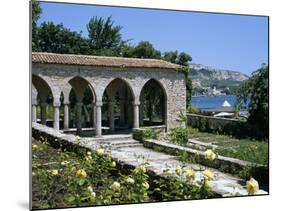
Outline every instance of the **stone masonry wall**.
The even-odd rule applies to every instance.
[[[66,65],[44,64],[32,63],[32,73],[45,81],[49,86],[52,92],[54,99],[54,105],[58,105],[61,93],[69,84],[68,82],[75,77],[78,76],[88,81],[93,90],[96,101],[96,103],[101,103],[103,94],[106,88],[114,79],[119,78],[126,82],[127,85],[131,88],[133,95],[135,104],[140,104],[140,93],[145,84],[151,79],[156,79],[162,87],[166,95],[167,103],[167,111],[166,115],[167,131],[181,124],[178,120],[179,113],[186,113],[186,92],[184,75],[174,70],[158,69],[150,69],[146,68],[142,69],[136,68],[131,69],[125,68],[109,68],[93,67],[73,65]]]

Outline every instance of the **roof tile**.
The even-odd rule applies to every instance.
[[[40,52],[32,52],[32,62],[35,63],[56,64],[79,65],[92,66],[107,67],[140,68],[147,68],[168,69],[172,69],[176,70],[182,66],[176,64],[170,63],[162,60],[152,59],[127,58],[121,57],[113,57],[99,56],[85,55],[63,54],[50,53]]]

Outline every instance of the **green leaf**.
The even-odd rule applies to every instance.
[[[78,185],[80,186],[85,185],[83,184],[87,181],[85,179],[82,179],[78,180]]]
[[[75,197],[73,196],[69,196],[67,199],[68,202],[70,203],[74,201],[75,199]]]

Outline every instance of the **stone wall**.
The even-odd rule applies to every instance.
[[[69,81],[75,77],[78,76],[86,80],[90,84],[96,103],[102,103],[102,97],[105,89],[114,79],[118,78],[126,82],[133,94],[133,103],[138,104],[140,103],[140,93],[145,84],[151,79],[157,80],[162,87],[165,93],[167,103],[166,104],[166,120],[167,130],[169,130],[180,125],[178,119],[179,113],[186,113],[186,92],[184,75],[174,70],[158,69],[152,69],[146,68],[142,69],[136,68],[107,68],[73,65],[42,64],[34,63],[32,65],[32,74],[45,81],[50,88],[54,99],[54,106],[59,106],[61,93],[69,93]]]
[[[208,126],[210,130],[215,131],[219,131],[223,130],[224,127],[228,125],[236,125],[241,121],[234,119],[224,118],[218,117],[206,116],[202,115],[194,114],[187,113],[187,125],[195,128],[206,127],[207,124],[207,128]],[[202,124],[206,124],[204,125],[202,127]]]

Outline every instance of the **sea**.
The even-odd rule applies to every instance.
[[[202,110],[220,110],[220,109],[224,110],[224,108],[222,105],[226,100],[230,105],[227,110],[233,110],[236,102],[236,98],[238,98],[234,95],[221,95],[219,96],[196,96],[191,98],[191,105],[195,106]]]

